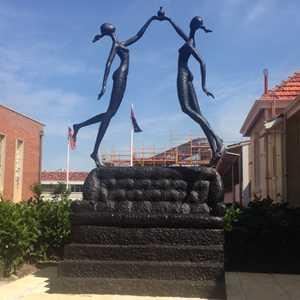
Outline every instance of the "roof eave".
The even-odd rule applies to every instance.
[[[295,101],[296,100],[286,100],[282,99],[278,100],[277,99],[271,100],[262,100],[258,99],[260,100],[256,100],[246,118],[240,130],[240,132],[244,137],[248,137],[250,136],[250,132],[254,125],[256,120],[260,113],[263,109],[271,108],[275,100],[276,104],[276,108],[285,108]]]
[[[41,123],[41,122],[34,119],[28,116],[13,109],[9,107],[2,104],[0,104],[0,107],[4,107],[3,108],[8,110],[21,116],[32,121],[33,122],[38,124],[43,127],[45,127],[45,124]]]
[[[249,132],[252,127],[261,110],[266,108],[270,107],[270,101],[262,100],[256,100],[250,110],[240,130],[240,132],[244,137],[248,137],[249,136]]]

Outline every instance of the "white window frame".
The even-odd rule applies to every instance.
[[[19,138],[16,139],[15,150],[14,177],[14,183],[13,196],[14,202],[18,202],[22,201],[23,182],[24,162],[24,150],[25,144],[23,140]],[[17,177],[16,179],[17,171],[17,156],[18,146],[18,142],[21,142],[22,144],[22,149],[20,161],[20,176],[19,181],[20,179],[19,188],[17,185]]]

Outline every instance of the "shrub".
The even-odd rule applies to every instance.
[[[24,262],[25,258],[28,257],[33,249],[33,245],[37,240],[39,234],[37,224],[36,217],[31,207],[25,204],[16,204],[9,202],[2,201],[0,204],[0,255],[3,265],[3,275],[8,276],[12,271],[15,272],[17,267]]]
[[[36,199],[28,202],[16,203],[5,201],[0,201],[0,259],[3,265],[3,275],[8,276],[13,272],[15,272],[17,267],[25,261],[33,262],[37,260],[47,260],[57,256],[64,245],[68,240],[70,233],[70,224],[69,219],[70,201],[66,197],[59,201],[44,201],[40,199]]]
[[[39,230],[40,234],[34,246],[34,254],[36,258],[45,260],[53,258],[55,256],[59,255],[59,252],[67,242],[69,238],[70,234],[70,224],[69,217],[70,205],[71,201],[66,197],[59,201],[53,201],[49,200],[45,201],[37,201],[36,205],[38,225]]]
[[[225,225],[227,229],[225,236],[225,251],[226,263],[228,270],[254,272],[285,272],[290,273],[299,272],[300,268],[299,258],[300,244],[298,237],[300,233],[300,209],[293,209],[288,207],[286,203],[273,203],[269,197],[265,199],[256,199],[250,202],[247,208],[242,208],[237,216],[235,216],[234,207],[227,208],[227,222],[225,219]]]
[[[233,228],[233,223],[238,220],[240,215],[241,211],[239,207],[235,205],[231,205],[231,206],[226,207],[224,217],[224,230],[227,231],[231,231]]]

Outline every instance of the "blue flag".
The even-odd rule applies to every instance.
[[[142,130],[138,124],[136,119],[135,116],[133,109],[133,107],[131,107],[131,119],[133,128],[135,133],[140,132],[142,132]]]

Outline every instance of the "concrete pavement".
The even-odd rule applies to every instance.
[[[263,300],[296,300],[300,299],[300,275],[276,274],[239,273],[238,273],[226,273],[226,287],[228,300]],[[137,299],[141,300],[152,299],[186,299],[175,297],[149,297],[143,296],[119,295],[65,294],[55,293],[55,288],[49,288],[49,282],[57,277],[56,267],[48,267],[36,273],[11,282],[3,282],[0,286],[0,300],[86,300],[122,300]],[[197,298],[185,298],[190,300]]]

